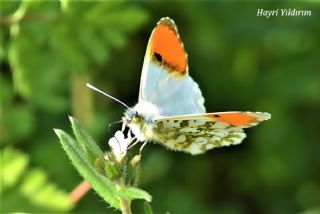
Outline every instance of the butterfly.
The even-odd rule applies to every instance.
[[[204,104],[204,99],[197,83],[189,76],[187,54],[182,43],[176,26],[173,20],[167,17],[161,19],[153,30],[149,39],[143,64],[138,102],[135,106],[126,110],[122,119],[123,123],[130,129],[138,140],[146,143],[150,141],[157,142],[172,150],[186,152],[195,155],[203,153],[211,149],[219,147],[240,144],[246,136],[243,129],[254,126],[263,121],[271,118],[270,113],[254,112],[229,112],[207,113]]]

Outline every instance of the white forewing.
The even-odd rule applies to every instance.
[[[162,66],[146,59],[143,67],[140,85],[139,102],[151,102],[159,108],[159,112],[161,116],[174,116],[179,115],[201,113],[205,113],[204,100],[198,85],[191,77],[187,74],[180,76],[173,75]]]

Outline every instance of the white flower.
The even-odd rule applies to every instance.
[[[114,137],[110,138],[108,143],[117,159],[120,162],[125,155],[126,155],[127,149],[128,147],[132,141],[133,140],[130,134],[130,131],[127,137],[126,139],[122,131],[117,131],[114,136]]]

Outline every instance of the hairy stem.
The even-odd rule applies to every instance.
[[[121,199],[120,200],[120,206],[122,214],[132,214],[131,209],[131,202],[127,200]]]
[[[120,206],[121,212],[123,214],[132,214],[131,209],[131,201],[127,200],[123,198],[119,197]],[[116,186],[116,187],[119,191],[121,184],[121,180],[118,180]]]

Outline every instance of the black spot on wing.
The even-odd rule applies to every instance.
[[[187,127],[189,124],[188,120],[182,120],[180,124],[181,127],[184,128],[182,127]]]
[[[157,60],[157,61],[162,62],[163,59],[162,58],[161,54],[160,54],[156,52],[155,51],[154,56]]]

